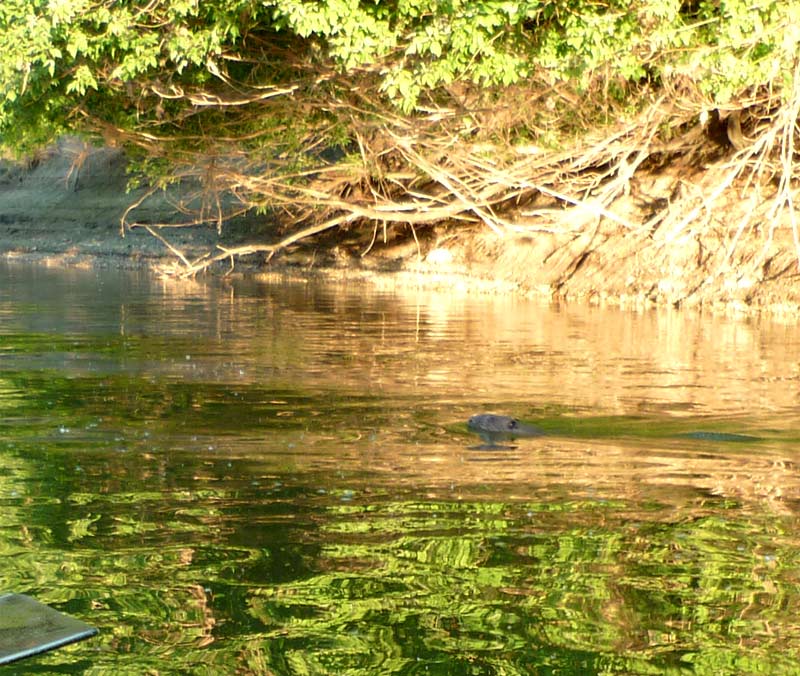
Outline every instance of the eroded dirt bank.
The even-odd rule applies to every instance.
[[[367,277],[387,273],[409,281],[523,293],[620,304],[664,304],[800,314],[800,277],[797,248],[791,225],[763,222],[762,227],[737,228],[746,210],[759,207],[742,199],[715,202],[712,209],[703,204],[706,187],[702,170],[679,174],[663,171],[640,180],[615,207],[617,213],[632,213],[631,223],[642,222],[652,210],[709,209],[708,226],[699,231],[674,226],[677,219],[651,219],[648,227],[625,227],[590,213],[571,230],[533,227],[523,235],[499,235],[487,228],[452,226],[418,231],[416,241],[410,229],[395,226],[384,239],[382,230],[334,231],[321,239],[302,241],[276,254],[268,263],[262,253],[236,260],[235,270],[252,272],[292,270],[303,275],[322,270]],[[79,142],[65,140],[56,148],[24,166],[6,164],[0,175],[0,253],[5,256],[42,260],[52,264],[178,267],[177,250],[189,261],[224,248],[279,239],[267,216],[251,216],[226,223],[220,233],[215,226],[159,229],[174,251],[141,226],[120,234],[120,218],[144,193],[126,191],[125,161],[119,150],[104,147],[87,153]],[[149,198],[136,210],[135,221],[153,226],[181,223],[198,198],[189,185]],[[228,260],[216,268],[226,272],[231,265]]]

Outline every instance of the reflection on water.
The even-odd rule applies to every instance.
[[[798,499],[795,418],[800,347],[794,326],[670,312],[625,312],[573,306],[553,307],[521,300],[319,283],[261,283],[239,280],[162,282],[141,274],[55,270],[0,263],[0,589],[28,593],[100,627],[99,638],[25,663],[26,673],[437,674],[614,673],[793,673],[800,670]],[[551,434],[515,441],[512,449],[476,450],[464,423],[470,414],[492,410],[533,421]],[[686,436],[695,431],[751,435],[738,442]]]

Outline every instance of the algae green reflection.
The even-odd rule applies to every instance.
[[[0,267],[0,590],[28,594],[101,630],[96,639],[32,659],[31,669],[40,674],[442,674],[768,674],[800,672],[799,521],[794,392],[763,384],[794,373],[800,354],[789,333],[715,320],[707,332],[672,317],[551,308],[496,300],[370,293],[360,288],[208,280],[177,289],[142,275],[16,269],[6,275]],[[546,432],[514,440],[514,448],[478,451],[464,421],[479,411],[501,411]]]

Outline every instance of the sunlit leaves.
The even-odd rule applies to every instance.
[[[92,117],[126,130],[150,126],[166,119],[181,120],[178,132],[197,137],[198,129],[186,122],[197,115],[188,97],[179,101],[181,92],[210,90],[233,81],[260,88],[295,85],[298,68],[326,80],[331,72],[348,75],[354,91],[369,88],[382,105],[390,105],[408,114],[429,105],[458,82],[494,91],[535,78],[585,91],[595,87],[606,95],[625,97],[643,80],[656,83],[677,74],[713,100],[725,102],[751,86],[783,86],[800,42],[800,9],[797,2],[638,0],[527,2],[508,0],[398,0],[392,3],[364,0],[168,0],[153,3],[77,0],[4,0],[0,5],[0,35],[4,49],[0,59],[0,135],[6,145],[25,146]],[[286,115],[282,110],[280,122],[270,121],[270,113],[225,132],[249,137],[254,131],[283,127]],[[286,136],[307,137],[316,123],[331,128],[329,119],[322,123],[316,114],[292,117],[292,124],[305,129],[286,131]],[[155,101],[154,89],[176,96],[167,103]],[[132,92],[140,93],[138,108],[132,109]],[[203,130],[220,123],[217,118],[205,120]],[[341,102],[341,94],[331,90],[324,95]],[[230,68],[235,70],[234,80],[225,81]],[[315,84],[311,98],[322,95]],[[290,64],[286,52],[297,58]]]
[[[66,89],[67,93],[72,93],[85,94],[87,89],[97,89],[97,82],[91,70],[85,64],[81,64],[76,70],[72,81],[67,84]]]

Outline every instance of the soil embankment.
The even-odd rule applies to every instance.
[[[319,239],[304,240],[277,253],[267,264],[263,253],[236,261],[237,269],[292,268],[304,271],[332,269],[365,276],[386,272],[417,274],[433,283],[508,290],[526,294],[557,295],[596,302],[686,305],[793,313],[800,311],[800,277],[792,227],[736,228],[746,210],[754,208],[744,200],[716,201],[707,226],[700,231],[655,225],[648,228],[626,228],[590,213],[573,231],[534,229],[524,235],[499,235],[487,228],[456,226],[421,229],[416,240],[410,229],[394,226],[386,241],[371,231],[331,231]],[[89,149],[75,140],[66,140],[28,165],[6,164],[0,173],[0,254],[68,265],[167,266],[178,262],[177,251],[189,261],[227,248],[280,239],[265,216],[242,218],[225,223],[219,232],[214,225],[179,228],[164,226],[180,224],[198,198],[191,185],[153,194],[136,208],[134,221],[152,228],[136,227],[121,234],[120,222],[125,210],[144,196],[143,190],[126,192],[125,156],[114,148]],[[703,208],[704,178],[702,170],[690,175],[665,170],[637,180],[633,190],[615,205],[615,212],[635,215],[631,222],[642,222],[651,210]],[[169,244],[151,234],[160,232]]]
[[[88,264],[130,266],[153,265],[174,255],[162,243],[143,228],[126,229],[123,237],[120,222],[127,209],[145,195],[144,189],[127,191],[126,161],[122,151],[112,148],[90,148],[77,140],[65,139],[56,146],[23,164],[7,162],[0,169],[0,250],[5,256]],[[190,188],[160,192],[144,202],[136,209],[136,220],[148,224],[177,224],[182,220],[181,211],[194,197]],[[233,241],[232,234],[221,238],[213,227],[170,229],[170,238],[190,257],[202,256],[219,241]]]

